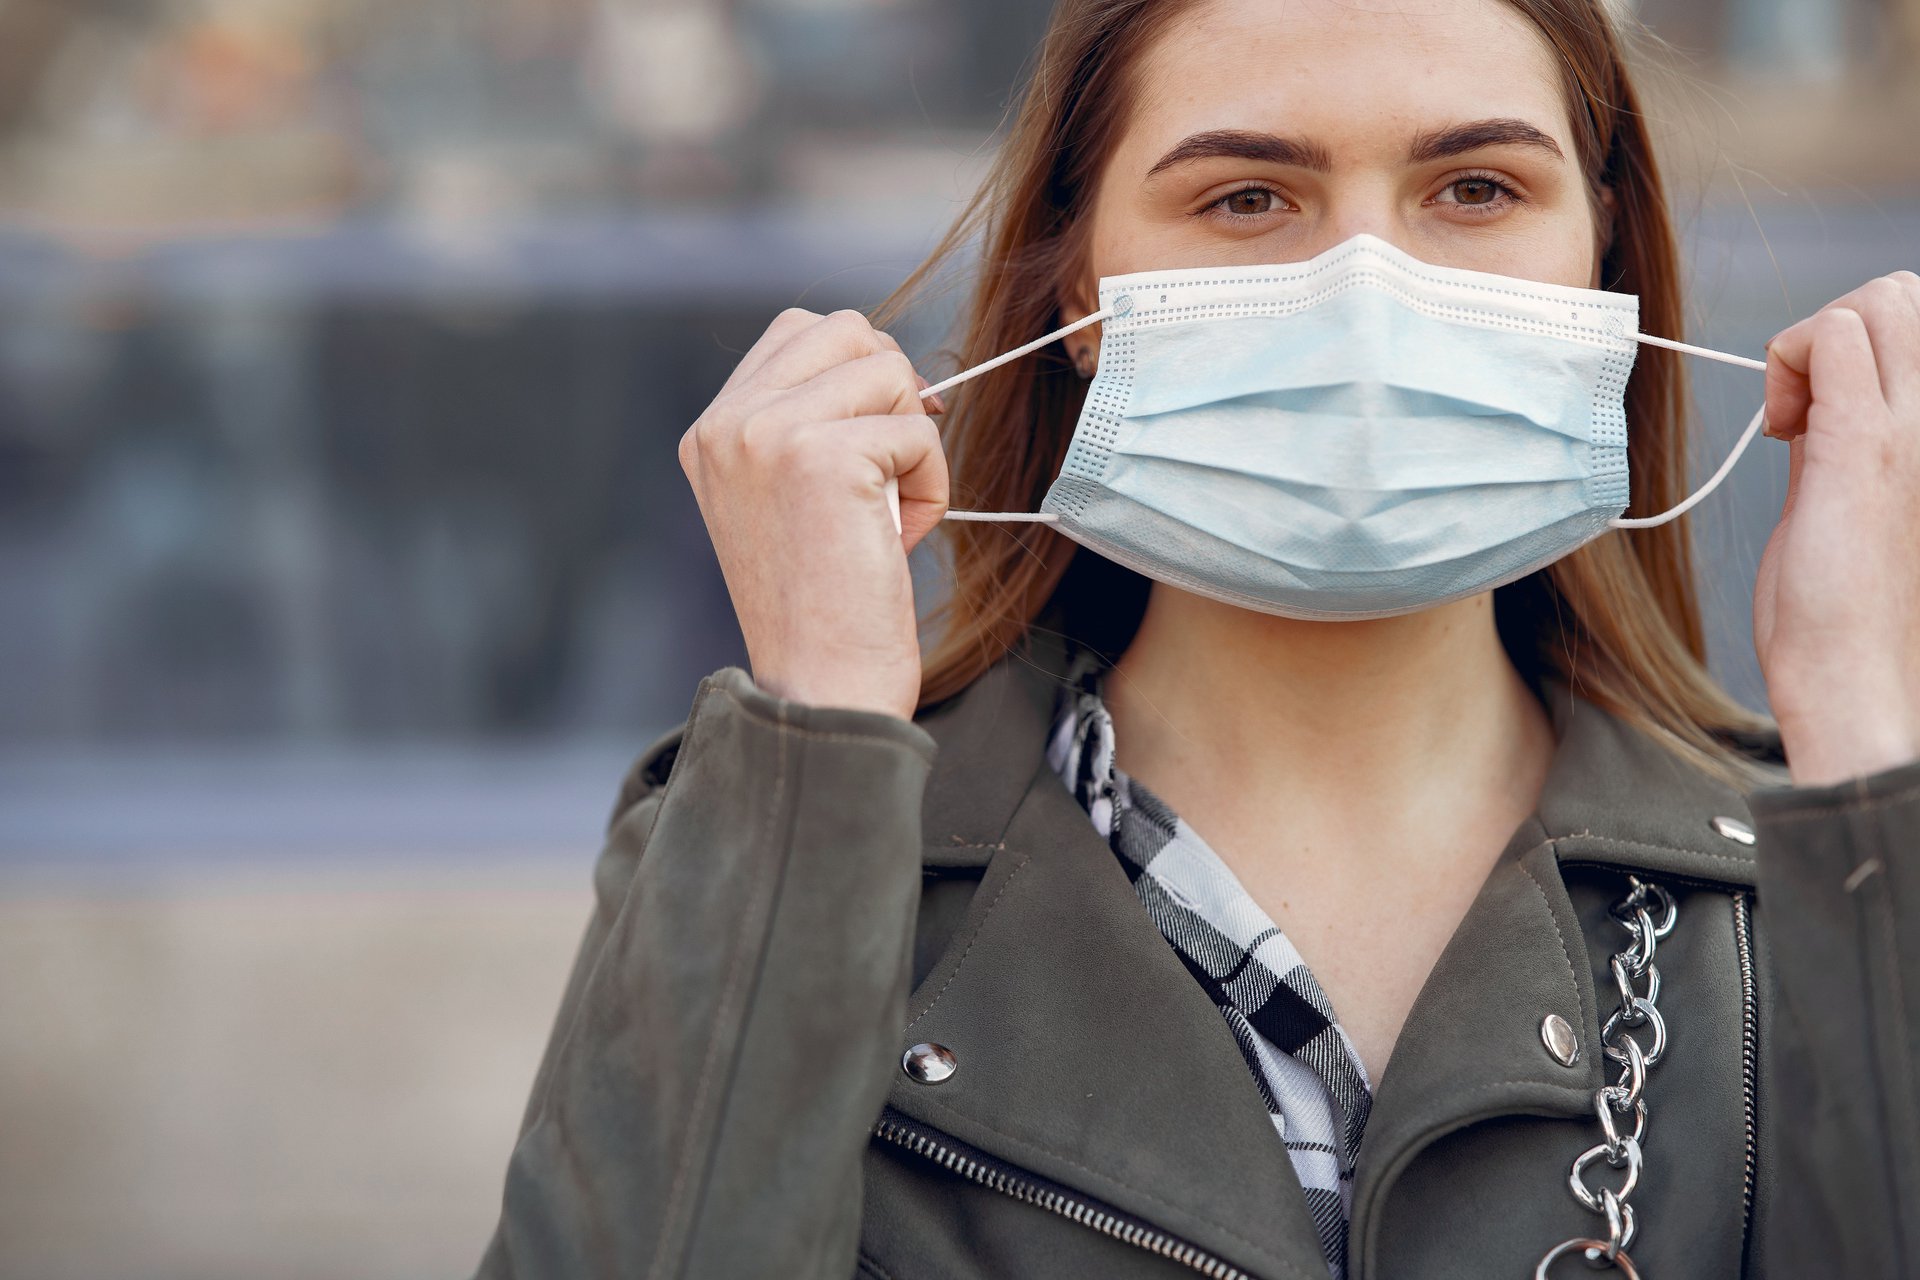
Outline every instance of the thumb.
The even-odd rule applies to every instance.
[[[1809,317],[1778,333],[1767,345],[1767,366],[1765,374],[1766,425],[1764,433],[1773,438],[1790,440],[1805,432],[1807,414],[1813,399],[1810,375],[1811,361],[1812,325]],[[1796,451],[1794,473],[1798,473]]]

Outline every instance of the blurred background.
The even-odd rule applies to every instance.
[[[676,440],[773,313],[874,304],[918,261],[975,183],[1049,6],[1023,0],[0,0],[0,1278],[422,1277],[470,1272],[491,1228],[513,1130],[588,906],[590,865],[622,771],[639,749],[682,717],[699,676],[742,656],[722,585],[673,455]],[[1754,355],[1775,330],[1870,276],[1920,262],[1920,0],[1646,0],[1653,114],[1690,254],[1695,340]],[[1785,487],[1783,453],[1762,444],[1696,517],[1717,669],[1742,699],[1763,707],[1747,622],[1753,568]],[[1715,464],[1757,402],[1756,376],[1697,366],[1702,470]],[[930,351],[947,319],[937,305],[906,327],[911,350]]]

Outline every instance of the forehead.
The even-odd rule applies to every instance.
[[[1163,30],[1141,60],[1129,143],[1166,145],[1196,131],[1242,127],[1318,138],[1334,149],[1402,142],[1413,133],[1450,122],[1502,117],[1526,119],[1554,136],[1568,156],[1573,154],[1558,57],[1534,22],[1503,0],[1201,0]]]

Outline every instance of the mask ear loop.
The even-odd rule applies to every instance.
[[[922,391],[919,396],[924,401],[1095,324],[1111,318],[1118,313],[1112,308],[1104,308],[1024,345],[959,373]],[[1051,513],[1001,513],[949,510],[943,517],[947,520],[1042,523],[1055,523],[1058,517]],[[885,492],[896,533],[901,532],[898,483],[897,477],[891,477],[886,481]]]
[[[1766,421],[1764,401],[1728,455],[1713,475],[1695,491],[1669,510],[1649,517],[1633,518],[1617,517],[1609,521],[1609,527],[1624,529],[1651,528],[1671,522],[1683,515],[1716,490],[1726,478]],[[1767,369],[1766,362],[1637,332],[1633,336],[1640,342],[1763,372]]]
[[[1657,527],[1679,518],[1719,488],[1766,421],[1764,402],[1716,472],[1700,487],[1674,507],[1653,516],[1637,518],[1616,517],[1608,522],[1611,528],[1631,529]],[[955,375],[921,392],[923,401],[1117,314],[1114,308],[1104,308],[1033,341]],[[1762,372],[1767,368],[1766,362],[1636,331],[1632,336],[1635,341]],[[1056,523],[1059,517],[1052,513],[993,512],[948,510],[944,520],[1013,523]],[[901,531],[897,477],[887,479],[885,491],[896,534]]]

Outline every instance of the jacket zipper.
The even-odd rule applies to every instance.
[[[1732,895],[1734,934],[1739,963],[1742,1004],[1742,1074],[1745,1127],[1745,1156],[1743,1190],[1743,1254],[1750,1226],[1755,1189],[1757,1150],[1756,1125],[1756,1091],[1758,1056],[1758,1018],[1756,985],[1751,951],[1750,894],[1737,892]]]
[[[1076,1195],[1060,1185],[962,1143],[887,1106],[874,1129],[875,1135],[931,1160],[973,1182],[1064,1217],[1116,1239],[1184,1265],[1213,1280],[1255,1280],[1249,1274],[1205,1250],[1157,1228],[1139,1218],[1097,1200]]]

